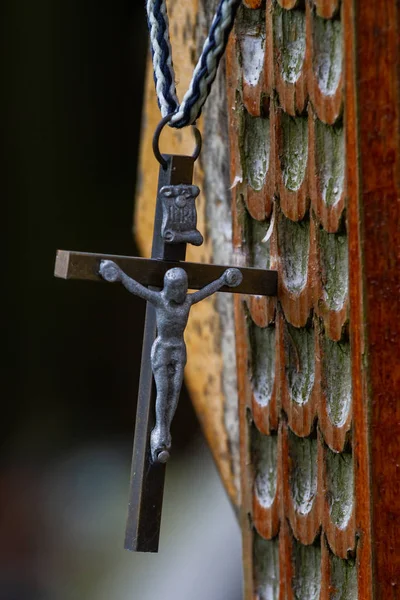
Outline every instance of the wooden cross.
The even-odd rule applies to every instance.
[[[55,276],[65,279],[81,279],[97,281],[104,281],[99,274],[101,260],[112,260],[127,274],[143,285],[158,289],[162,288],[165,272],[176,266],[183,268],[186,272],[190,289],[200,289],[221,276],[228,267],[224,266],[181,262],[185,261],[186,243],[167,243],[161,233],[166,225],[159,191],[165,186],[185,184],[191,185],[195,157],[176,155],[163,155],[164,163],[160,168],[151,259],[65,251],[58,251],[55,268]],[[125,539],[125,548],[132,551],[157,552],[158,548],[165,474],[165,464],[152,461],[150,450],[150,434],[154,426],[155,400],[155,388],[150,360],[151,348],[156,337],[156,319],[154,307],[148,302],[146,308],[145,324],[135,430],[130,486],[128,515]],[[219,291],[272,296],[277,294],[277,272],[251,268],[240,268],[243,278],[241,284],[234,288],[224,287]]]

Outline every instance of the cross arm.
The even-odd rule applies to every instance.
[[[221,277],[228,267],[226,266],[197,263],[168,261],[163,260],[78,252],[59,250],[57,254],[55,266],[55,276],[64,279],[76,279],[98,281],[104,281],[99,274],[100,262],[104,260],[110,260],[114,262],[128,275],[145,286],[163,287],[163,279],[166,271],[174,267],[181,267],[186,271],[190,289],[197,290],[203,288],[215,280]],[[223,292],[270,296],[275,296],[277,292],[277,272],[271,270],[239,267],[243,277],[241,284],[233,288],[226,286],[221,287],[218,291]]]

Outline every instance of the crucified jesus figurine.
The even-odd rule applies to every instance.
[[[242,275],[239,269],[233,268],[228,268],[221,277],[197,291],[188,295],[188,281],[186,272],[181,268],[177,267],[169,269],[164,275],[164,288],[160,291],[150,290],[125,274],[112,260],[102,260],[100,266],[100,274],[107,282],[121,282],[129,292],[142,298],[153,305],[156,311],[157,335],[152,347],[151,356],[151,364],[157,392],[156,403],[156,424],[151,433],[150,443],[152,460],[156,462],[165,463],[169,459],[171,444],[170,426],[176,410],[183,381],[183,374],[187,359],[186,347],[184,339],[184,332],[188,319],[191,306],[212,295],[224,286],[235,287],[241,284]]]

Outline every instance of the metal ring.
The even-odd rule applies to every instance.
[[[165,126],[171,119],[174,113],[170,113],[162,119],[157,126],[154,133],[152,145],[153,149],[154,156],[164,169],[166,169],[168,164],[161,153],[159,147],[159,139],[162,131]],[[196,144],[195,149],[192,156],[195,162],[199,156],[201,151],[202,145],[202,137],[200,132],[198,128],[194,125],[192,125],[194,135]]]

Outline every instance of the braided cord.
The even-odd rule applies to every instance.
[[[193,124],[200,115],[203,106],[210,92],[211,86],[216,76],[218,66],[225,50],[230,32],[241,0],[221,0],[216,11],[208,36],[204,43],[201,55],[195,68],[189,87],[180,105],[176,93],[175,81],[171,47],[169,37],[169,29],[166,0],[147,0],[146,5],[153,63],[155,87],[162,118],[172,113],[169,123],[171,127],[180,128]]]

